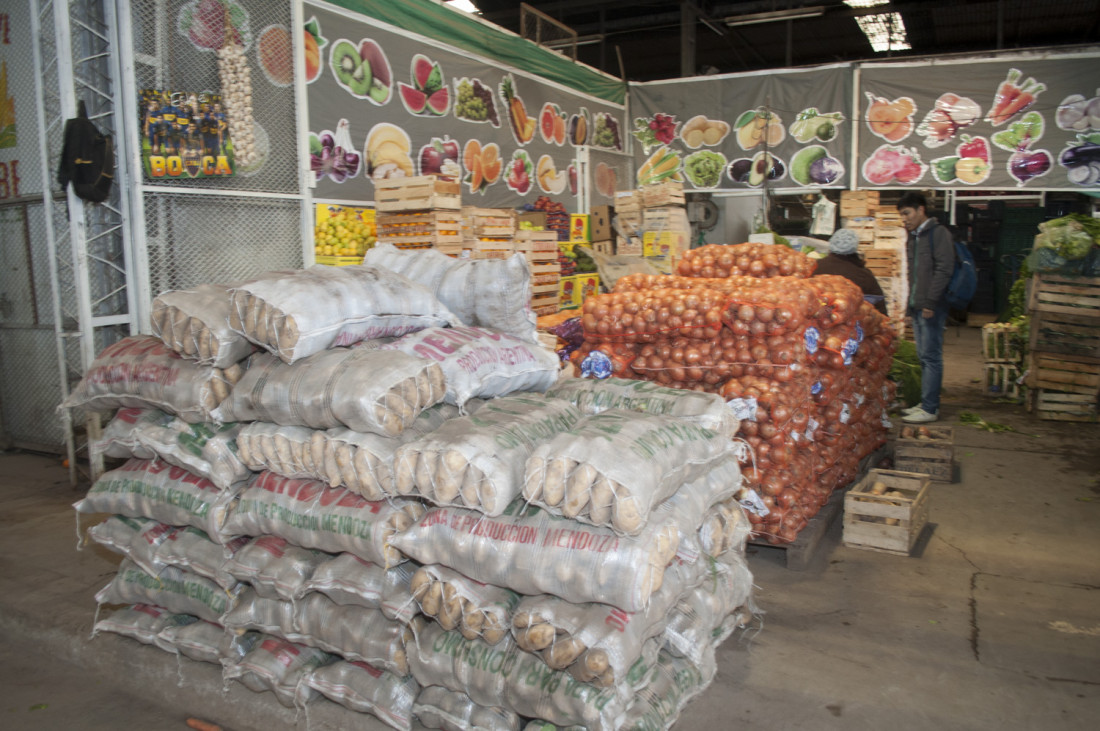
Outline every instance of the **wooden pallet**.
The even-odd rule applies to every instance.
[[[1065,421],[1088,423],[1098,423],[1097,400],[1096,395],[1089,395],[1047,391],[1043,389],[1033,389],[1028,400],[1028,410],[1036,414],[1042,420]]]
[[[1032,351],[1028,380],[1029,387],[1037,389],[1086,395],[1095,398],[1100,391],[1100,362],[1093,359]]]
[[[903,471],[927,474],[934,482],[954,482],[954,468],[953,427],[948,427],[931,425],[922,427],[913,427],[903,426],[898,430],[894,445],[894,463],[896,468]],[[908,437],[900,436],[910,428],[916,433],[919,429],[927,430],[928,438]]]
[[[875,470],[870,471],[857,485],[845,495],[844,509],[843,540],[845,546],[906,556],[910,555],[929,518],[930,498],[930,481],[926,475],[897,470]],[[888,492],[901,494],[876,494],[875,485]]]
[[[444,209],[457,211],[461,209],[461,183],[431,175],[401,178],[393,178],[375,181],[375,198],[376,210],[380,212],[413,211],[432,209]]]
[[[1029,350],[1078,356],[1100,360],[1100,315],[1067,313],[1032,310],[1029,331]]]
[[[815,560],[822,547],[822,543],[829,530],[843,510],[845,492],[853,485],[857,484],[866,474],[888,454],[886,447],[881,447],[861,460],[859,475],[849,487],[834,491],[827,502],[814,516],[809,519],[806,526],[796,535],[795,540],[787,544],[773,544],[761,539],[751,539],[747,542],[756,547],[773,549],[782,551],[786,567],[791,570],[798,571],[806,570]]]
[[[1033,312],[1050,313],[1093,319],[1096,324],[1100,326],[1100,277],[1077,277],[1049,274],[1036,274],[1033,278],[1028,308]]]
[[[848,218],[873,216],[878,208],[880,200],[879,191],[841,191],[839,213],[841,217]]]

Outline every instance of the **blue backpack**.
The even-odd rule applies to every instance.
[[[954,238],[955,254],[953,272],[945,296],[946,302],[951,309],[966,310],[976,292],[977,286],[977,275],[974,260],[967,246],[958,240]]]

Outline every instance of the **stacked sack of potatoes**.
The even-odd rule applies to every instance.
[[[88,534],[125,558],[114,581],[96,596],[100,604],[125,605],[97,624],[97,630],[119,633],[198,660],[221,663],[226,676],[293,706],[324,697],[407,729],[415,715],[430,726],[445,728],[519,728],[522,716],[611,728],[624,724],[627,701],[672,657],[713,674],[712,640],[749,621],[751,580],[741,553],[749,525],[732,495],[741,478],[727,438],[736,425],[720,402],[679,402],[674,391],[640,383],[561,384],[557,398],[540,394],[557,380],[558,360],[531,341],[522,282],[506,282],[517,303],[461,301],[461,274],[417,262],[412,270],[430,290],[391,271],[371,266],[272,273],[243,284],[166,293],[153,304],[156,338],[134,338],[102,353],[66,406],[118,410],[97,449],[130,461],[100,478],[77,507],[80,512],[113,514]],[[682,440],[696,455],[686,463],[665,460],[644,486],[578,447],[592,438],[581,435],[529,462],[551,439],[581,427],[604,434],[617,430],[652,457]],[[500,659],[492,692],[448,663],[437,647],[459,643],[463,657],[492,646]],[[236,383],[203,402],[202,381],[186,370],[237,367]],[[528,554],[502,564],[499,549],[523,535]],[[654,423],[631,409],[670,414]]]
[[[647,379],[673,387],[720,394],[742,420],[739,435],[753,447],[745,456],[746,498],[755,534],[774,543],[790,542],[827,500],[832,491],[849,483],[858,473],[860,461],[884,443],[887,427],[885,407],[893,400],[893,385],[887,378],[896,339],[886,319],[865,302],[856,284],[837,276],[810,277],[814,261],[785,247],[744,244],[732,246],[709,245],[688,252],[679,265],[680,276],[629,275],[618,280],[613,293],[588,298],[582,309],[585,344],[570,356],[582,372],[610,373],[623,378]]]

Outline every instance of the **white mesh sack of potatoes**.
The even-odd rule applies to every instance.
[[[231,329],[229,323],[231,304],[229,285],[215,284],[204,284],[189,290],[173,290],[162,293],[153,300],[151,311],[152,333],[159,338],[170,348],[181,355],[202,364],[224,369],[242,360],[254,351],[254,346],[241,334]]]
[[[637,535],[645,526],[654,507],[686,482],[696,479],[719,461],[728,458],[734,448],[729,437],[677,417],[642,414],[634,411],[610,410],[589,417],[573,428],[540,445],[527,461],[523,495],[527,500],[562,515],[595,525],[606,525],[624,535]]]
[[[344,427],[335,427],[324,431],[295,426],[284,426],[262,422],[252,422],[244,425],[236,441],[241,459],[251,470],[268,470],[286,477],[318,479],[334,487],[343,486],[372,500],[379,500],[388,495],[394,495],[392,471],[394,455],[399,446],[432,432],[448,420],[459,416],[457,407],[446,404],[439,404],[421,412],[408,427],[395,437],[356,432]],[[470,406],[480,405],[481,401],[472,401]]]
[[[415,701],[420,691],[419,683],[411,676],[402,677],[364,663],[339,660],[317,668],[305,676],[301,685],[302,690],[310,689],[353,711],[373,715],[399,731],[409,731],[412,727]]]
[[[229,488],[233,483],[251,478],[251,468],[245,465],[237,454],[236,444],[242,424],[190,423],[176,416],[157,409],[122,408],[118,410],[93,447],[94,451],[109,457],[120,458],[161,459],[208,479],[220,488]]]
[[[324,350],[374,338],[399,336],[428,327],[463,324],[427,289],[388,269],[361,265],[338,267],[316,265],[304,270],[274,272],[232,287],[229,324],[232,329],[289,364]]]
[[[508,634],[512,619],[512,614],[522,598],[511,590],[478,582],[444,566],[430,565],[420,567],[413,576],[410,589],[424,615],[434,618],[446,630],[458,630],[467,640],[479,637],[489,644],[497,644]]]
[[[422,516],[425,509],[420,503],[406,500],[370,501],[344,488],[331,488],[318,481],[287,478],[264,471],[240,496],[240,500],[226,523],[225,530],[234,534],[254,536],[273,535],[278,536],[298,546],[333,553],[350,552],[366,560],[390,568],[406,560],[391,543],[397,533],[407,528]]]
[[[582,419],[578,410],[566,401],[547,399],[537,394],[516,394],[488,401],[472,414],[449,421],[427,436],[400,446],[394,458],[394,491],[401,495],[418,495],[438,504],[450,504],[474,508],[489,515],[499,515],[522,490],[526,460],[536,448],[554,436],[574,427]]]
[[[131,459],[121,466],[104,474],[94,483],[85,497],[73,505],[77,512],[83,514],[105,513],[122,515],[133,518],[147,517],[172,526],[192,526],[206,533],[212,541],[223,544],[230,542],[237,535],[226,530],[226,523],[239,495],[250,482],[235,483],[230,489],[219,489],[211,482],[179,467],[155,460]]]
[[[587,416],[614,409],[679,417],[690,422],[732,438],[738,430],[740,422],[722,398],[715,394],[666,387],[654,382],[610,377],[605,379],[577,378],[561,379],[546,391],[547,397],[568,400]]]
[[[303,586],[313,574],[317,567],[333,558],[330,554],[296,546],[277,536],[259,536],[252,539],[224,563],[223,570],[239,581],[250,584],[258,595],[265,598],[293,601]]]
[[[363,263],[392,270],[427,288],[465,325],[489,328],[532,342],[536,342],[536,318],[530,307],[531,291],[530,269],[524,254],[516,254],[506,259],[454,259],[434,250],[401,250],[389,244],[372,247],[367,253]]]
[[[560,370],[560,360],[554,352],[542,346],[499,331],[475,327],[431,328],[412,333],[384,347],[439,363],[444,372],[447,390],[445,402],[462,407],[469,399],[477,397],[488,399],[513,393],[532,391],[543,392],[557,380]]]
[[[151,604],[179,613],[188,614],[212,621],[217,621],[236,604],[240,592],[236,589],[227,591],[209,579],[175,567],[166,567],[156,574],[150,574],[132,562],[125,560],[120,564],[118,572],[111,582],[97,593],[95,598],[98,604]]]
[[[682,532],[694,531],[698,525],[680,525],[672,514],[653,519],[638,536],[624,537],[605,527],[597,527],[565,519],[517,499],[498,517],[489,517],[478,511],[450,507],[430,509],[415,525],[390,539],[394,547],[424,565],[441,564],[483,583],[508,588],[521,594],[551,593],[577,603],[599,601],[627,611],[641,611],[661,584],[666,567],[676,554]]]
[[[288,366],[270,354],[255,355],[237,388],[214,414],[220,422],[257,421],[322,429],[344,426],[356,431],[396,436],[411,424],[421,412],[442,401],[445,394],[444,377],[439,365],[394,351],[337,348],[321,352]]]
[[[271,691],[282,705],[292,709],[298,704],[303,706],[317,697],[317,692],[303,686],[302,682],[306,676],[316,668],[333,662],[337,659],[323,650],[272,636],[262,636],[252,649],[235,662],[228,662],[224,665],[223,676],[226,681],[233,679],[239,680],[246,687],[256,692]]]
[[[324,594],[337,604],[352,605],[381,610],[387,618],[408,624],[419,609],[411,594],[411,581],[418,567],[409,562],[387,569],[350,553],[342,553],[317,567],[313,574],[301,587],[296,599],[310,592],[318,592]]]
[[[144,335],[126,337],[101,351],[70,395],[61,404],[61,408],[85,408],[96,411],[106,411],[122,407],[155,408],[178,415],[183,420],[193,423],[210,422],[215,410],[229,394],[234,384],[242,376],[242,367],[236,364],[225,370],[182,358],[156,337]]]
[[[414,713],[424,727],[449,731],[520,731],[521,719],[515,712],[503,708],[482,706],[474,702],[462,692],[452,691],[441,686],[430,686],[421,689],[413,706]]]

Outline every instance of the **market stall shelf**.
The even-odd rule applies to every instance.
[[[845,545],[850,547],[909,556],[928,522],[930,503],[930,481],[926,475],[902,471],[876,469],[871,471],[845,496],[843,540]]]

